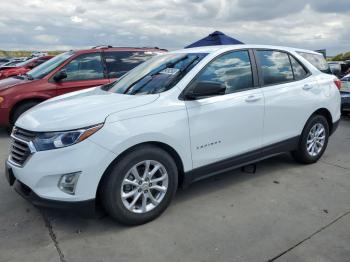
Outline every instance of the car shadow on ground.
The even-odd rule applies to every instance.
[[[184,189],[179,188],[175,197],[169,208],[174,209],[182,208],[185,205],[187,201],[192,201],[196,198],[201,198],[208,194],[214,194],[219,191],[232,186],[235,184],[246,183],[250,180],[254,180],[262,176],[269,175],[272,170],[281,170],[298,167],[299,165],[295,163],[289,154],[284,154],[257,163],[257,169],[255,173],[248,173],[244,172],[240,169],[230,171],[208,178],[202,180],[192,184],[188,188]],[[126,230],[130,227],[119,224],[103,212],[96,217],[83,217],[78,214],[68,214],[63,211],[47,209],[41,209],[41,212],[46,220],[53,223],[52,227],[56,228],[57,225],[60,232],[74,238],[74,234],[99,234],[104,231],[108,231],[112,229],[115,232]],[[275,178],[271,177],[271,183],[279,183]],[[278,175],[282,176],[287,172],[279,172]],[[157,219],[150,223],[156,223]],[[167,212],[165,211],[165,217]]]

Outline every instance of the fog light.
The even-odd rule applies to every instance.
[[[73,172],[75,173],[71,173],[62,175],[58,183],[58,188],[62,191],[66,193],[74,195],[75,194],[75,190],[78,179],[81,172]]]

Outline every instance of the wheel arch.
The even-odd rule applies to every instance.
[[[184,165],[182,160],[180,156],[176,150],[174,148],[167,144],[162,142],[156,141],[147,141],[149,142],[145,142],[139,143],[130,147],[122,152],[110,163],[100,179],[99,183],[97,187],[96,195],[96,199],[100,199],[99,195],[101,184],[103,184],[103,180],[107,177],[110,171],[117,162],[122,158],[133,151],[137,150],[138,148],[143,146],[150,145],[160,148],[167,152],[174,160],[178,170],[178,185],[181,187],[184,181]]]
[[[329,110],[325,108],[320,108],[318,109],[314,112],[313,113],[309,118],[309,120],[312,116],[317,115],[321,115],[325,117],[327,121],[329,128],[329,133],[332,134],[333,132],[333,127],[334,129],[333,123],[333,119],[331,114]]]
[[[16,102],[12,107],[9,114],[9,120],[10,124],[13,124],[13,115],[17,108],[22,105],[29,102],[35,102],[40,103],[46,100],[48,98],[38,97],[35,97],[31,98],[25,98],[21,100]]]

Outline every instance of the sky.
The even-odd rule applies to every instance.
[[[0,49],[7,50],[64,50],[84,48],[102,44],[117,46],[156,46],[170,50],[179,49],[217,30],[221,31],[245,43],[254,44],[267,44],[289,46],[314,50],[327,48],[327,55],[334,55],[341,52],[350,51],[350,0],[223,0],[83,0],[1,0],[0,5]]]

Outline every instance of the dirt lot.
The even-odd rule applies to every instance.
[[[135,227],[122,227],[106,216],[94,219],[88,219],[57,212],[37,209],[17,195],[8,185],[4,177],[4,162],[7,157],[9,139],[4,130],[0,131],[0,261],[33,261],[37,262],[62,261],[130,261],[134,262],[141,261],[265,261],[269,260],[284,261],[349,261],[350,257],[350,117],[342,119],[339,129],[331,138],[329,146],[320,162],[316,164],[305,166],[297,164],[287,155],[279,156],[259,163],[255,174],[243,173],[239,170],[223,174],[194,184],[188,189],[179,191],[172,205],[160,218],[146,225]]]

